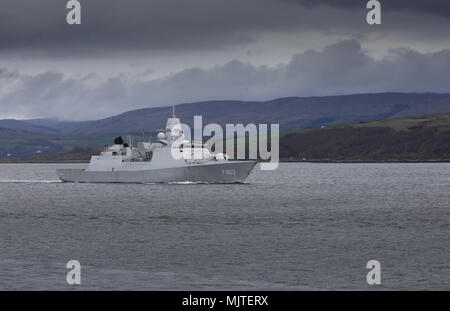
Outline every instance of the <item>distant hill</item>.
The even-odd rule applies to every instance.
[[[92,122],[96,121],[86,121],[72,122],[62,121],[55,119],[32,119],[30,120],[26,120],[22,121],[29,125],[39,128],[46,129],[51,129],[52,134],[63,134],[82,127],[87,126]],[[0,128],[2,124],[2,120],[0,120]]]
[[[261,102],[225,101],[212,101],[181,104],[176,106],[176,114],[185,123],[192,126],[194,115],[203,115],[203,123],[217,123],[223,125],[227,123],[278,123],[282,132],[348,123],[364,122],[397,118],[408,118],[431,114],[450,113],[450,94],[378,93],[320,97],[290,97]],[[50,119],[18,120],[0,120],[0,159],[19,158],[27,158],[39,154],[51,154],[68,151],[75,147],[99,148],[111,142],[115,135],[132,135],[142,137],[143,131],[146,136],[155,134],[157,130],[163,128],[167,119],[171,114],[171,106],[134,110],[100,120],[76,122],[69,122]]]
[[[385,93],[381,94],[368,94],[337,96],[300,98],[301,97],[282,98],[265,102],[217,101],[200,102],[177,105],[176,112],[183,122],[191,126],[195,115],[202,115],[204,123],[217,123],[223,125],[227,123],[279,123],[281,131],[286,131],[327,125],[394,118],[409,117],[450,112],[450,94],[412,94]],[[83,135],[100,133],[119,132],[134,133],[153,132],[165,126],[165,121],[171,114],[171,107],[161,107],[159,108],[148,108],[127,112],[113,117],[91,122],[80,127],[70,130],[71,134]]]
[[[308,129],[285,133],[280,136],[280,161],[339,162],[386,162],[450,161],[450,114],[441,114],[415,118],[395,119],[339,125],[318,129]],[[43,154],[35,155],[26,159],[27,162],[77,162],[81,161],[88,162],[91,156],[100,152],[101,148],[77,147],[66,151],[54,154]]]
[[[192,126],[194,115],[202,115],[204,123],[217,123],[222,125],[228,123],[279,123],[281,131],[286,131],[307,128],[316,128],[321,126],[328,125],[395,118],[415,117],[428,114],[450,113],[450,94],[420,94],[398,93],[378,93],[376,94],[363,94],[321,97],[296,97],[282,98],[263,102],[225,101],[211,101],[181,104],[176,106],[176,114],[186,123]],[[171,107],[158,107],[135,110],[123,113],[119,115],[95,121],[73,122],[67,122],[48,119],[27,120],[23,121],[11,120],[0,120],[0,128],[37,133],[61,135],[86,135],[112,133],[139,134],[143,131],[151,133],[165,126],[165,121],[171,114]]]
[[[285,134],[280,139],[280,157],[285,160],[302,161],[355,161],[359,162],[382,161],[450,161],[450,114],[442,114],[416,118],[386,120],[334,126],[328,128],[299,131]]]
[[[41,134],[56,134],[59,130],[52,127],[50,127],[43,125],[34,124],[28,121],[17,120],[11,119],[2,119],[4,120],[0,120],[0,129],[13,130],[11,131],[22,132]]]

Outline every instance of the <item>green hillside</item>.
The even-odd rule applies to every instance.
[[[345,127],[349,126],[355,128],[378,127],[386,127],[391,128],[398,131],[409,131],[417,129],[435,128],[441,130],[450,130],[450,114],[441,114],[437,115],[433,115],[421,117],[383,120],[368,122],[361,122],[356,124],[340,125],[335,127]]]
[[[307,130],[285,133],[280,139],[280,157],[285,160],[296,161],[409,161],[450,161],[450,114],[441,114],[415,118],[395,119],[339,125],[318,129]]]

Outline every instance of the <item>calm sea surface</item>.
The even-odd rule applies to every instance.
[[[258,166],[250,176],[247,184],[234,185],[176,184],[72,184],[57,182],[56,168],[84,167],[77,164],[0,164],[0,290],[75,289],[66,284],[66,263],[73,258],[81,262],[81,284],[77,289],[184,290],[259,290],[373,289],[366,284],[366,262],[374,258],[381,262],[381,289],[450,289],[450,164],[282,164],[277,171],[260,171]]]

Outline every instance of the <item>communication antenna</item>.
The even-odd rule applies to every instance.
[[[177,117],[175,115],[175,104],[172,105],[172,111],[173,109],[172,114],[172,118],[173,118]]]

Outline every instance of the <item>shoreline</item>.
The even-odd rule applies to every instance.
[[[441,159],[419,160],[391,160],[372,161],[368,160],[280,160],[279,163],[335,163],[346,164],[359,163],[363,164],[402,163],[450,163],[450,159]],[[91,162],[88,160],[76,160],[56,161],[58,160],[50,161],[40,161],[18,160],[0,160],[0,164],[87,164]],[[258,161],[258,163],[267,162],[265,161]]]
[[[280,160],[280,163],[345,163],[382,163],[450,163],[450,159],[433,159],[411,160],[398,160],[394,159],[382,160],[329,160],[321,159],[319,160]]]
[[[87,160],[83,160],[63,161],[35,161],[19,160],[15,161],[11,160],[0,160],[0,164],[65,164],[63,163],[70,164],[87,164],[91,161]]]

